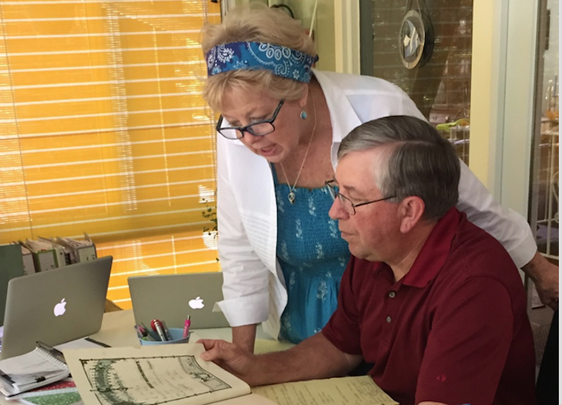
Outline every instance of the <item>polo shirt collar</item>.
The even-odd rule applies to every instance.
[[[430,234],[410,270],[402,280],[404,285],[421,288],[425,287],[439,272],[447,258],[459,224],[463,216],[457,209],[453,207],[438,222]]]

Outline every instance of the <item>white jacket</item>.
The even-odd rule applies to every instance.
[[[255,155],[239,141],[228,140],[218,135],[217,145],[218,161],[218,219],[219,233],[218,248],[224,279],[223,292],[225,300],[217,303],[232,327],[263,322],[264,330],[276,338],[279,332],[279,320],[287,301],[287,294],[281,268],[276,258],[277,213],[272,172],[265,158]],[[342,139],[354,128],[367,121],[388,115],[410,115],[424,118],[408,96],[395,85],[378,78],[316,71],[314,74],[322,88],[328,104],[333,132],[331,159],[335,170],[337,150]],[[470,220],[496,237],[503,245],[519,267],[529,262],[537,249],[531,230],[525,219],[513,211],[504,209],[496,203],[485,188],[461,161],[461,175],[458,208],[466,213]]]

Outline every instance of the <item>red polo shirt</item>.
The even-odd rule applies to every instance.
[[[525,304],[526,298],[522,282],[516,267],[502,245],[488,234],[468,221],[466,215],[453,208],[435,226],[408,274],[396,283],[390,268],[384,263],[362,260],[352,257],[342,279],[339,298],[339,306],[322,332],[331,343],[345,353],[362,355],[366,362],[375,364],[369,373],[380,387],[402,405],[417,404],[423,401],[442,402],[451,405],[531,405],[535,403],[534,381],[535,363],[533,340]]]

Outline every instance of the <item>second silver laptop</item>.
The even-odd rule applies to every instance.
[[[214,303],[223,300],[222,289],[223,276],[221,272],[209,272],[205,273],[190,273],[167,275],[133,276],[128,279],[129,287],[136,324],[144,323],[148,328],[152,320],[156,318],[165,322],[168,328],[183,328],[184,323],[187,316],[191,317],[191,330],[212,328],[229,327],[228,323],[222,312],[213,312]]]

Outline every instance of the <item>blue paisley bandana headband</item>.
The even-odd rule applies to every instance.
[[[224,72],[235,70],[248,69],[263,69],[271,71],[274,75],[305,83],[311,82],[311,67],[318,59],[317,55],[314,57],[302,52],[282,46],[265,43],[251,42],[234,42],[232,43],[223,44],[213,47],[206,55],[208,77]]]

